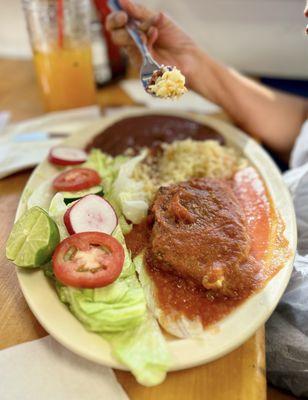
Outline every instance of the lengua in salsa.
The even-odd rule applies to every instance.
[[[220,320],[251,295],[262,288],[266,283],[280,268],[288,252],[287,242],[282,235],[284,227],[272,206],[269,196],[261,179],[253,167],[249,167],[236,173],[232,181],[219,183],[215,180],[200,179],[163,189],[157,196],[147,220],[136,226],[126,237],[127,245],[135,256],[145,249],[145,267],[154,285],[157,306],[167,314],[175,319],[179,318],[183,315],[191,320],[200,319],[204,327]]]
[[[230,185],[222,180],[207,178],[201,178],[160,188],[153,203],[149,216],[153,223],[147,254],[147,263],[154,267],[187,279],[193,280],[204,288],[229,297],[235,297],[242,286],[247,286],[248,282],[241,281],[247,268],[241,266],[247,262],[250,249],[250,238],[248,234],[245,215]]]

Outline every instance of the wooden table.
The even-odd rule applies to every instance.
[[[282,400],[291,400],[296,398],[271,388],[266,389],[264,346],[264,330],[262,327],[257,333],[238,349],[218,360],[206,365],[182,371],[170,373],[164,383],[154,388],[145,388],[138,384],[129,372],[116,371],[117,377],[132,400],[199,400],[203,399],[216,400]],[[28,307],[19,288],[15,271],[12,264],[5,259],[5,242],[12,226],[14,216],[21,192],[26,183],[31,171],[26,171],[0,181],[0,219],[1,223],[0,242],[0,349],[39,338],[47,334],[35,318]],[[8,110],[12,112],[12,119],[16,121],[41,115],[43,112],[31,62],[25,61],[0,59],[0,110]],[[133,102],[118,86],[114,85],[99,91],[99,103],[102,107],[109,106],[133,105]]]

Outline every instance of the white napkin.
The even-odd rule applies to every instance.
[[[8,123],[11,117],[11,113],[7,111],[1,111],[0,114],[0,134],[1,132],[5,127]]]
[[[58,144],[62,139],[47,138],[42,140],[24,142],[20,141],[16,142],[13,138],[20,137],[26,133],[33,133],[33,137],[37,136],[41,137],[43,133],[57,132],[70,134],[86,126],[100,115],[100,109],[96,106],[79,109],[50,113],[38,118],[24,121],[20,123],[9,125],[1,131],[0,142],[0,179],[21,170],[35,166],[45,158],[50,148]]]
[[[41,162],[47,155],[51,147],[56,145],[61,141],[57,140],[45,140],[47,141],[36,143],[8,143],[10,142],[2,143],[0,141],[0,179],[22,170],[33,167]]]
[[[210,113],[216,113],[222,110],[217,106],[217,105],[207,100],[201,96],[192,91],[189,91],[180,98],[175,100],[167,99],[159,99],[152,96],[145,92],[140,80],[131,79],[129,80],[123,80],[120,84],[121,87],[136,103],[143,104],[150,108],[155,109],[161,109],[180,110],[189,112]]]
[[[13,347],[0,351],[0,400],[109,400],[128,400],[128,397],[121,386],[117,381],[112,369],[100,365],[86,360],[78,356],[66,349],[49,336],[44,338]]]

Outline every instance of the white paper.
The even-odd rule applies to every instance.
[[[117,381],[112,369],[96,364],[78,356],[66,349],[49,336],[0,351],[0,400],[101,400],[129,400],[122,387]]]
[[[11,113],[8,111],[1,111],[0,114],[0,135],[4,129],[9,122],[9,121],[11,117]]]
[[[63,111],[51,112],[38,117],[7,125],[7,126],[1,134],[1,137],[9,136],[21,133],[37,131],[58,132],[72,132],[82,128],[83,126],[88,124],[90,119],[100,117],[100,108],[97,106],[91,106],[89,107],[85,107]]]
[[[98,106],[93,106],[79,109],[50,113],[46,114],[41,117],[32,119],[9,125],[1,131],[0,144],[0,179],[22,170],[33,167],[43,161],[47,155],[50,148],[60,143],[62,139],[54,139],[39,140],[31,142],[17,142],[13,140],[16,136],[20,137],[24,133],[33,133],[33,138],[37,132],[38,137],[44,132],[47,134],[57,132],[70,134],[85,127],[101,114]]]

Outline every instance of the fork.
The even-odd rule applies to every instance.
[[[129,18],[126,28],[127,31],[135,42],[143,58],[143,62],[140,71],[140,78],[145,90],[148,92],[147,89],[153,74],[155,71],[160,69],[161,67],[152,57],[147,46],[141,39],[140,32],[135,20],[131,18]],[[118,0],[109,0],[108,3],[111,8],[115,11],[124,11],[120,4]]]

